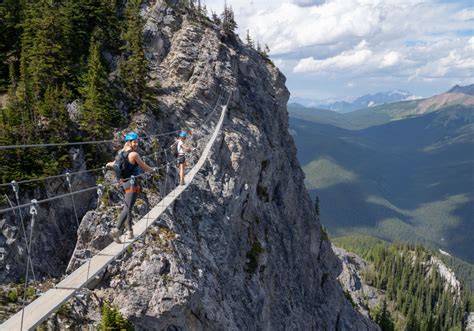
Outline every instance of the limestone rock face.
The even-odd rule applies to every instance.
[[[358,310],[365,316],[369,317],[369,310],[380,304],[383,300],[383,294],[374,287],[366,284],[361,277],[361,272],[368,267],[368,262],[357,255],[340,248],[333,245],[332,249],[341,262],[342,264],[342,268],[341,272],[338,276],[338,279],[345,291],[350,295]]]
[[[125,256],[109,268],[101,283],[85,299],[76,299],[75,304],[90,323],[97,323],[99,304],[109,300],[139,330],[370,330],[378,328],[371,321],[355,311],[344,295],[336,279],[341,267],[328,242],[321,238],[320,223],[303,183],[304,176],[296,158],[296,149],[288,130],[287,102],[289,95],[283,74],[268,60],[263,58],[254,50],[244,46],[237,37],[222,41],[218,27],[206,19],[192,16],[170,2],[149,3],[142,13],[147,20],[145,27],[146,55],[150,62],[150,84],[160,84],[158,100],[161,116],[158,122],[146,114],[134,119],[148,135],[185,128],[191,132],[191,145],[201,150],[218,117],[220,108],[212,114],[213,105],[223,104],[230,98],[229,109],[220,138],[215,144],[208,161],[185,193],[154,226],[146,237],[139,240]],[[103,235],[102,226],[98,230],[82,229],[77,254],[85,256],[87,251],[97,249],[97,239]],[[176,178],[176,167],[161,178],[158,196],[167,194]],[[88,224],[108,223],[107,216],[88,214]],[[164,147],[172,143],[172,138],[164,139]]]

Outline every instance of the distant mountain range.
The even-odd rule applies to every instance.
[[[447,92],[449,93],[461,93],[469,95],[474,96],[474,84],[472,84],[467,86],[463,86],[455,85],[454,87]]]
[[[296,103],[308,107],[313,107],[335,111],[341,113],[346,113],[361,109],[372,107],[379,105],[402,101],[421,99],[413,95],[409,92],[404,90],[398,90],[396,91],[380,92],[373,94],[369,94],[356,98],[345,97],[343,98],[329,99],[320,101],[298,98],[292,98],[289,103]]]
[[[448,92],[425,99],[387,104],[343,114],[328,110],[289,105],[290,125],[298,150],[298,157],[306,176],[306,186],[312,196],[319,196],[321,203],[321,220],[333,236],[364,233],[388,240],[419,242],[444,250],[474,263],[474,228],[471,223],[474,209],[474,97],[471,93],[474,85],[463,87],[455,87]]]
[[[296,118],[324,124],[328,124],[347,129],[364,129],[376,125],[380,125],[388,122],[435,111],[453,105],[462,105],[473,108],[474,104],[474,96],[471,94],[474,89],[474,84],[464,87],[456,86],[447,92],[424,99],[419,99],[407,101],[390,103],[357,110],[349,113],[341,113],[317,107],[305,107],[299,104],[292,103],[288,105],[290,116]],[[456,91],[464,91],[467,93],[458,92]]]

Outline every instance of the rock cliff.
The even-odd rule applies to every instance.
[[[25,277],[27,254],[25,242],[25,235],[32,238],[31,247],[31,260],[34,267],[34,277],[39,281],[45,277],[61,277],[74,249],[76,233],[78,228],[71,197],[66,197],[62,199],[39,205],[35,223],[32,230],[32,222],[28,207],[21,210],[22,216],[19,211],[0,214],[0,271],[0,283],[16,282]],[[64,177],[46,181],[41,187],[26,192],[23,186],[20,186],[20,204],[29,203],[31,199],[39,200],[60,195],[69,192],[66,179]],[[85,192],[74,197],[78,219],[94,206],[96,201],[95,192]],[[82,173],[71,177],[71,183],[74,191],[84,189],[95,185],[94,177],[88,173]],[[86,170],[86,165],[82,150],[77,148],[71,148],[69,152],[72,160],[72,166],[69,172],[76,172]],[[2,203],[0,208],[7,208],[11,206],[7,203]],[[12,200],[12,204],[16,206],[16,201]],[[29,277],[33,274],[30,268]],[[20,220],[23,216],[23,226]]]
[[[303,184],[304,176],[297,160],[294,142],[288,131],[287,103],[289,96],[284,76],[270,61],[246,46],[235,36],[224,38],[215,24],[208,19],[190,14],[178,4],[161,1],[144,6],[146,55],[150,61],[149,84],[161,84],[158,99],[160,113],[158,122],[153,114],[142,114],[134,118],[131,126],[148,135],[187,127],[192,133],[194,146],[201,149],[205,135],[212,131],[213,119],[204,127],[202,122],[214,104],[231,95],[229,109],[220,137],[214,146],[209,160],[182,198],[159,220],[146,238],[137,242],[124,258],[109,267],[103,278],[81,297],[73,299],[69,323],[80,325],[96,325],[100,317],[100,305],[106,301],[111,302],[139,330],[376,330],[377,326],[352,308],[336,279],[342,266],[332,251],[329,241],[322,236],[319,220]],[[72,269],[91,253],[110,243],[106,233],[115,216],[110,212],[120,207],[103,207],[87,213],[80,227],[75,255],[70,264]],[[150,192],[139,206],[141,215],[165,193],[164,183],[174,183],[174,174],[169,175],[158,183],[159,193]],[[165,147],[172,142],[170,138],[161,142]],[[67,323],[56,320],[49,323]],[[116,196],[111,203],[119,201]]]
[[[340,248],[333,245],[332,249],[341,262],[342,264],[342,272],[337,276],[340,283],[346,292],[350,295],[353,302],[357,307],[358,310],[365,316],[369,317],[369,311],[382,303],[384,296],[383,292],[374,287],[367,284],[362,278],[362,272],[368,267],[369,263],[357,255]]]

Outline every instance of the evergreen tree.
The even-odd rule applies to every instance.
[[[9,69],[9,64],[18,62],[20,47],[20,41],[21,29],[19,25],[20,21],[21,8],[19,0],[2,0],[0,3],[0,91],[5,91],[8,85]]]
[[[320,201],[319,196],[316,196],[314,204],[315,207],[316,215],[320,216]]]
[[[135,107],[139,108],[143,106],[144,98],[147,92],[146,79],[146,69],[147,61],[146,61],[143,49],[143,39],[142,34],[144,23],[139,14],[141,0],[129,0],[125,9],[126,23],[126,30],[123,36],[125,43],[124,52],[125,50],[125,58],[121,66],[120,75],[125,88],[127,91]]]
[[[266,56],[267,58],[270,52],[270,49],[268,45],[268,44],[265,43],[264,50],[264,52]]]
[[[39,105],[39,114],[41,117],[39,120],[40,129],[44,138],[44,141],[52,142],[61,142],[67,140],[67,131],[63,129],[69,126],[69,118],[67,114],[65,97],[68,94],[65,90],[64,84],[62,88],[55,86],[49,86],[45,93],[42,101]]]
[[[234,13],[231,6],[227,6],[227,3],[225,2],[223,14],[222,12],[221,17],[221,31],[222,35],[226,38],[230,37],[234,32],[237,27],[237,24],[234,17]]]
[[[101,53],[101,45],[100,38],[102,34],[100,30],[96,30],[95,35],[90,47],[90,53],[87,65],[87,69],[82,78],[83,85],[79,90],[84,100],[83,107],[81,113],[80,122],[81,128],[88,133],[91,138],[104,138],[110,135],[113,126],[116,126],[119,122],[120,117],[114,106],[111,92],[111,88],[108,82],[106,68],[102,60]]]
[[[384,300],[382,306],[378,320],[379,321],[376,320],[377,324],[381,327],[382,331],[393,331],[394,329],[394,323],[391,315],[388,309],[386,300]]]
[[[67,46],[65,36],[68,35],[67,30],[73,29],[65,24],[62,9],[59,1],[38,1],[36,2],[27,2],[27,6],[25,11],[25,18],[22,25],[24,31],[21,40],[21,55],[25,73],[28,75],[28,81],[31,81],[32,95],[34,99],[33,108],[41,98],[48,85],[60,85],[64,82],[68,82],[71,64],[66,50]],[[22,80],[26,82],[26,77],[22,77]]]
[[[102,317],[101,322],[99,325],[99,331],[114,330],[121,330],[130,331],[134,329],[123,317],[116,307],[112,307],[107,303],[105,303],[102,308]]]
[[[220,17],[213,11],[211,11],[211,18],[212,20],[215,24],[220,26],[222,22],[221,21]]]
[[[250,33],[248,29],[247,28],[246,41],[246,45],[251,48],[254,48],[254,43],[250,35]]]

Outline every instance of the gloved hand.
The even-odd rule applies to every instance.
[[[159,168],[157,167],[153,167],[152,170],[152,172],[158,172],[159,170]]]

